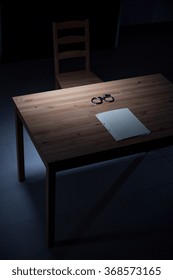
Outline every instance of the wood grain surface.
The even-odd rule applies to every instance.
[[[83,86],[29,94],[27,95],[13,97],[13,99],[17,112],[28,132],[36,148],[43,160],[45,164],[59,164],[70,160],[73,161],[78,158],[83,159],[95,157],[95,161],[107,159],[107,155],[111,158],[123,154],[123,151],[128,153],[142,151],[142,146],[144,150],[148,147],[153,148],[160,144],[169,144],[173,137],[173,85],[161,74],[150,75],[118,80]],[[117,142],[95,116],[98,113],[119,108],[129,108],[144,125],[151,131],[150,135],[123,140]],[[104,102],[99,105],[94,105],[90,102],[92,97],[101,96],[106,93],[111,94],[115,99],[113,103]]]

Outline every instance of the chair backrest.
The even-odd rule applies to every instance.
[[[79,66],[88,71],[90,70],[90,53],[89,30],[89,22],[87,18],[85,20],[57,22],[53,22],[53,32],[54,54],[54,58],[55,74],[57,75],[64,71],[73,71],[73,65],[74,59],[78,59],[78,61],[81,59]],[[72,69],[66,70],[62,65],[62,61]],[[67,62],[67,60],[71,60],[71,63]]]

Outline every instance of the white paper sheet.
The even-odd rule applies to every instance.
[[[118,141],[120,140],[138,136],[142,135],[146,135],[150,133],[150,129],[149,131],[138,118],[127,108],[124,108],[120,109],[112,110],[96,114],[96,116],[100,121],[106,128],[114,138],[114,139]]]

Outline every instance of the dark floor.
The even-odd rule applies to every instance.
[[[75,242],[59,242],[57,246],[51,249],[47,248],[45,233],[45,168],[38,155],[26,132],[25,134],[26,172],[27,177],[25,183],[19,183],[17,177],[14,118],[13,106],[11,97],[16,95],[51,90],[54,86],[53,63],[52,57],[35,60],[21,61],[17,63],[0,64],[0,93],[1,97],[0,108],[0,153],[1,157],[0,166],[0,259],[109,259],[173,259],[173,221],[172,217],[173,211],[173,146],[153,151],[146,154],[140,154],[63,172],[57,175],[58,184],[56,202],[56,240],[73,239],[80,239]],[[117,48],[94,51],[92,55],[92,68],[104,81],[157,73],[161,73],[173,83],[173,25],[168,23],[133,27],[121,27],[119,35],[119,43]],[[137,166],[133,166],[133,171],[129,172],[134,160],[142,158]],[[115,187],[118,183],[121,188],[119,193],[115,195]]]

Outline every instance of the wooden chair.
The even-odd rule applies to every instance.
[[[85,20],[79,21],[66,21],[58,23],[59,22],[53,22],[53,30],[54,58],[55,80],[55,88],[65,88],[83,85],[102,82],[102,80],[95,74],[91,71],[90,66],[90,54],[89,31],[89,21]]]

